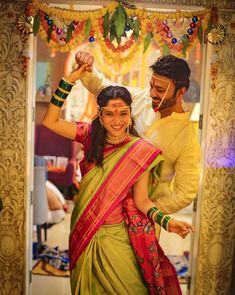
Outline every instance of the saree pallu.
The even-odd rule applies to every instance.
[[[148,288],[150,295],[180,295],[182,294],[175,269],[163,251],[158,242],[156,237],[155,226],[152,220],[151,220],[137,209],[134,203],[132,192],[129,192],[124,201],[124,207],[125,223],[127,227],[130,241],[142,274],[142,276]]]
[[[148,290],[141,276],[139,268],[128,238],[125,224],[103,225],[106,219],[126,196],[137,179],[147,170],[158,173],[159,164],[162,162],[160,151],[149,143],[140,139],[135,139],[114,150],[111,154],[105,151],[105,156],[103,164],[103,168],[93,167],[83,178],[80,187],[80,191],[71,218],[70,251],[71,287],[73,294],[80,294],[85,295],[92,294],[148,294]],[[150,177],[150,182],[154,183],[154,177]]]

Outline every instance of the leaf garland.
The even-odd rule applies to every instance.
[[[39,12],[35,15],[33,23],[33,32],[35,36],[37,33],[38,33],[40,25],[40,12]]]
[[[71,39],[73,31],[74,31],[74,27],[73,22],[71,22],[68,28],[66,38],[66,42],[69,42],[70,38]]]
[[[185,34],[182,38],[182,40],[181,40],[183,44],[182,52],[185,57],[186,55],[187,48],[189,45],[189,39]]]
[[[145,53],[149,46],[153,37],[153,36],[152,32],[148,32],[145,37],[144,44],[144,49],[143,53]]]
[[[202,26],[199,26],[198,28],[197,35],[200,43],[202,43],[203,37],[203,30]]]
[[[92,26],[91,21],[89,17],[86,21],[85,26],[84,36],[85,38],[84,37],[85,40],[89,37],[91,29],[91,24]]]
[[[167,54],[172,50],[176,50],[181,52],[185,57],[187,51],[192,48],[192,42],[196,43],[196,38],[201,44],[203,41],[203,33],[208,33],[211,29],[212,23],[209,9],[201,11],[193,12],[182,11],[173,13],[169,13],[167,17],[174,19],[185,18],[189,19],[195,16],[199,19],[195,33],[191,35],[186,34],[182,37],[177,37],[177,43],[172,45],[168,39],[164,38],[161,31],[156,31],[154,20],[158,19],[161,23],[164,18],[162,13],[146,11],[145,9],[140,9],[134,6],[133,7],[127,6],[124,2],[119,0],[115,3],[110,3],[107,7],[96,11],[91,11],[83,12],[66,9],[62,10],[56,7],[50,7],[41,0],[32,0],[32,6],[30,12],[33,19],[33,23],[32,28],[35,35],[38,33],[48,42],[50,47],[55,47],[59,50],[67,51],[75,45],[74,40],[88,40],[93,43],[95,37],[103,37],[108,50],[119,53],[129,50],[134,43],[139,44],[140,38],[144,48],[142,52],[146,52],[153,40],[163,48],[163,54]],[[57,27],[57,21],[62,19],[61,23],[66,25],[67,29],[63,31],[63,26]],[[62,30],[62,36],[56,30]],[[124,42],[121,42],[123,37],[127,37]],[[179,46],[178,42],[183,44]]]
[[[125,9],[123,5],[119,2],[118,6],[116,8],[111,15],[108,10],[106,12],[103,18],[103,22],[104,36],[106,38],[110,37],[109,38],[111,42],[115,40],[117,41],[117,42],[119,46],[121,42],[121,37],[125,35],[126,28],[130,28],[133,32],[133,36],[136,42],[138,38],[140,33],[140,23],[138,19],[139,18],[133,19],[134,18],[128,16]]]
[[[126,24],[126,22],[127,16],[123,6],[120,3],[116,10],[116,17],[114,19],[115,26],[116,32],[116,37],[118,41],[121,40],[121,36],[122,36],[125,30]],[[117,43],[120,44],[120,42]]]
[[[103,22],[104,32],[104,37],[106,38],[108,36],[109,30],[109,11],[107,10],[104,16]]]
[[[169,46],[165,43],[163,47],[163,51],[162,52],[163,56],[170,55],[171,53]]]
[[[135,41],[137,41],[139,36],[140,30],[140,23],[138,19],[137,19],[133,22],[132,18],[131,21],[133,25],[133,34]]]
[[[50,42],[53,29],[53,23],[49,26],[47,36],[47,42],[49,43]]]

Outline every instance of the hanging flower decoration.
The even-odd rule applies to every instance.
[[[208,32],[211,14],[210,10],[194,11],[161,12],[137,8],[133,5],[128,5],[122,1],[111,3],[106,6],[99,9],[83,11],[64,9],[57,7],[52,7],[44,2],[37,0],[32,0],[27,7],[25,15],[26,19],[33,18],[33,22],[32,31],[46,41],[48,46],[62,52],[71,50],[84,42],[97,42],[101,48],[105,59],[109,64],[127,62],[133,58],[141,49],[145,53],[151,44],[157,44],[162,50],[162,54],[167,54],[171,52],[177,55],[185,56],[188,51],[195,46],[198,42],[202,42],[203,33]],[[25,19],[22,15],[18,27],[20,31],[27,34],[29,31],[24,24]]]
[[[211,14],[211,27],[207,36],[208,42],[214,45],[217,45],[222,43],[225,39],[227,34],[226,32],[226,28],[220,24],[218,22],[218,11],[216,7],[212,7]]]
[[[33,20],[32,14],[33,16],[33,8],[31,2],[26,8],[24,14],[20,15],[17,21],[17,27],[18,31],[22,34],[28,34],[33,33],[33,27],[32,29],[34,18]]]
[[[211,29],[210,33],[208,35],[208,42],[214,45],[216,45],[220,44],[225,40],[226,34],[226,30],[223,26],[219,24],[217,27]]]

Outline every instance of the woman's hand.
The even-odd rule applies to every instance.
[[[187,236],[190,231],[194,232],[194,230],[193,226],[187,223],[188,222],[180,221],[176,220],[172,218],[173,219],[170,219],[168,226],[169,232],[173,232],[177,234],[183,238],[183,239]]]
[[[78,80],[85,76],[87,73],[88,68],[89,70],[89,66],[86,64],[84,64],[82,65],[75,70],[71,72],[66,76],[63,78],[68,82],[73,83]]]

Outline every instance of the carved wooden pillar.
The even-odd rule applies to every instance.
[[[230,10],[219,10],[219,23],[227,29],[227,36],[222,44],[212,46],[210,88],[209,97],[204,99],[208,106],[206,130],[205,171],[200,222],[200,230],[199,247],[196,277],[196,286],[194,294],[217,295],[223,294],[225,295],[234,294],[231,289],[232,281],[232,269],[234,257],[235,235],[235,131],[234,127],[235,117],[235,28],[235,11]]]
[[[24,11],[24,1],[0,1],[0,79],[1,83],[0,100],[0,196],[3,202],[3,209],[0,213],[0,295],[24,294],[25,268],[25,216],[26,212],[25,203],[25,172],[26,162],[25,158],[26,130],[26,105],[25,96],[26,88],[23,63],[22,62],[22,52],[24,48],[25,41],[18,33],[16,27],[16,21],[19,14]]]

